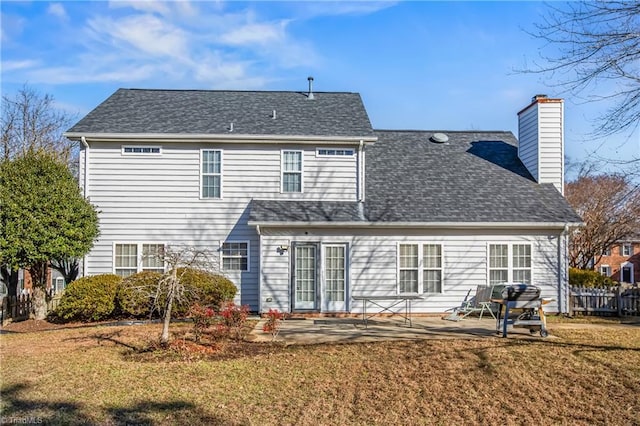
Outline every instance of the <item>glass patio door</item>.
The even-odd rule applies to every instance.
[[[322,310],[328,312],[347,312],[346,300],[347,302],[346,245],[323,245],[323,297]]]
[[[316,310],[317,267],[317,246],[310,244],[308,245],[296,245],[294,251],[294,275],[293,279],[294,283],[294,304],[293,308],[296,310]]]

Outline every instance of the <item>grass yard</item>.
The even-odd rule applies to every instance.
[[[131,327],[97,327],[1,335],[0,339],[2,355],[2,422],[15,421],[28,417],[49,424],[181,424],[263,425],[268,424],[334,425],[347,424],[614,424],[627,425],[640,424],[640,326],[593,326],[586,328],[550,328],[557,338],[531,339],[432,340],[335,345],[291,346],[251,343],[220,343],[214,348],[177,342],[170,351],[152,351],[150,339],[159,335],[159,324]],[[189,332],[186,324],[173,326],[178,335]]]

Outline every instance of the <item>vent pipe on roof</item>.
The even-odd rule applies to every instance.
[[[308,77],[309,86],[308,95],[308,99],[311,100],[316,99],[314,98],[313,89],[313,84],[314,78],[311,76]]]
[[[229,132],[233,132],[234,130],[234,124],[235,123],[231,122],[229,128]]]
[[[272,117],[270,118],[275,119],[277,118],[277,114],[275,109],[273,109],[272,112]]]

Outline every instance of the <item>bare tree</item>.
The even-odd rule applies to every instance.
[[[77,159],[78,145],[64,137],[63,133],[72,123],[73,118],[56,107],[54,97],[48,94],[41,94],[25,84],[13,97],[2,96],[1,135],[0,156],[6,161],[31,150],[43,149],[49,153],[53,153],[63,162],[70,165]]]
[[[640,123],[640,33],[640,2],[636,0],[584,0],[559,4],[547,4],[548,12],[541,23],[536,25],[536,30],[532,35],[546,42],[547,54],[543,54],[544,63],[525,71],[548,74],[558,81],[557,85],[578,96],[586,93],[588,101],[607,100],[614,105],[601,116],[596,129],[596,134],[605,135],[628,131],[632,133]],[[601,93],[602,89],[611,91]]]
[[[79,272],[79,259],[74,257],[66,257],[59,259],[52,259],[50,262],[51,267],[55,269],[63,275],[66,285],[77,279]]]
[[[587,173],[580,176],[574,181],[565,185],[565,196],[570,204],[583,219],[585,226],[573,229],[570,236],[569,254],[570,266],[586,270],[599,261],[604,251],[619,241],[636,234],[640,226],[640,187],[631,183],[626,176],[618,175],[592,175]]]
[[[185,288],[182,279],[188,268],[212,272],[217,270],[217,264],[214,260],[209,251],[187,246],[185,247],[169,247],[162,253],[158,253],[153,255],[161,258],[168,270],[159,281],[153,297],[154,303],[154,309],[160,310],[163,326],[160,341],[162,345],[168,344],[170,336],[169,330],[173,309],[176,303],[184,303],[184,301],[193,299],[193,295],[188,294],[189,290]]]

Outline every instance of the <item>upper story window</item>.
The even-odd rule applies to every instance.
[[[165,269],[164,260],[164,252],[165,248],[164,244],[155,244],[126,243],[124,244],[115,244],[114,251],[114,273],[122,277],[126,277],[142,271],[153,271],[163,273]]]
[[[624,256],[631,256],[633,252],[633,248],[632,244],[623,244],[621,247],[621,255]]]
[[[249,271],[249,242],[236,242],[230,241],[223,243],[221,248],[222,258],[222,269],[226,271]]]
[[[201,151],[201,198],[222,198],[222,150],[211,150],[205,149]]]
[[[325,156],[353,156],[355,151],[352,149],[335,149],[317,148],[316,152],[316,156],[322,157]]]
[[[298,193],[302,192],[303,184],[303,151],[291,151],[283,150],[281,153],[281,167],[282,173],[281,178],[282,192],[289,192]]]
[[[157,146],[122,146],[122,155],[161,155],[162,151],[161,152],[161,147]]]
[[[607,248],[603,250],[602,255],[605,256],[611,256],[611,249],[609,248]]]
[[[488,257],[488,279],[490,285],[494,285],[509,282],[514,282],[532,284],[532,251],[531,244],[489,244]]]
[[[398,293],[442,293],[443,272],[442,244],[399,244],[398,249]]]

